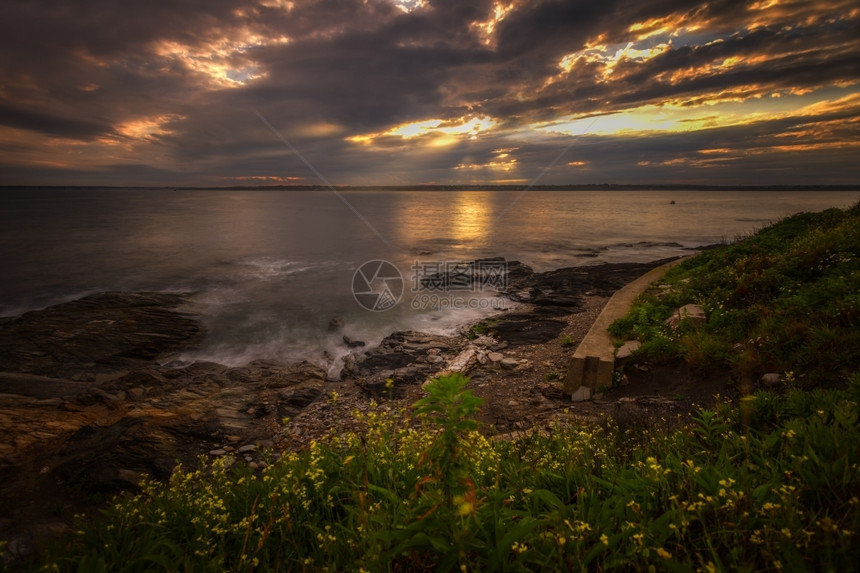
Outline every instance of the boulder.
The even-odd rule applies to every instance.
[[[634,340],[625,342],[621,347],[617,349],[615,357],[619,360],[629,358],[632,353],[641,348],[641,342]]]
[[[665,322],[671,329],[678,329],[682,322],[693,325],[695,327],[705,323],[707,319],[704,309],[700,305],[694,304],[687,304],[675,310],[672,315]]]

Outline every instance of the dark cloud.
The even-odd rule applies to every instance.
[[[61,117],[30,110],[18,108],[0,104],[0,124],[19,129],[35,131],[48,134],[79,139],[90,139],[113,131],[110,125],[66,117]]]
[[[256,110],[334,183],[373,182],[384,184],[486,180],[533,180],[571,141],[570,136],[533,130],[532,122],[553,122],[573,114],[600,114],[675,101],[694,107],[710,101],[798,94],[841,85],[842,95],[857,94],[860,81],[860,18],[849,2],[776,4],[766,10],[752,1],[670,2],[666,0],[550,0],[518,2],[493,26],[494,1],[437,0],[404,12],[390,0],[244,0],[197,0],[126,3],[97,0],[29,0],[0,4],[0,146],[4,151],[2,184],[75,182],[106,184],[227,184],[250,177],[314,177],[255,114]],[[704,179],[744,181],[769,177],[793,182],[800,174],[839,182],[860,176],[850,157],[858,140],[857,103],[841,106],[840,121],[789,114],[689,133],[590,136],[569,149],[578,158],[561,161],[544,175],[547,182],[660,181]],[[429,136],[379,135],[402,123],[490,116],[496,127],[449,141]],[[783,143],[804,134],[830,146],[792,149]],[[562,58],[582,52],[591,43],[607,46],[561,69]],[[630,43],[634,51],[665,45],[652,57],[617,55]],[[707,145],[734,150],[723,157],[701,156]],[[346,139],[353,136],[373,137],[370,145]],[[505,164],[497,150],[514,148]]]

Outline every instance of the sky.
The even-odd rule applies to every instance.
[[[413,0],[146,0],[7,0],[0,4],[0,185],[219,186],[272,185],[659,184],[860,184],[860,5],[857,1],[725,0],[698,2],[659,0],[481,1]]]

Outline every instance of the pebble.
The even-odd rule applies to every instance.
[[[249,445],[245,445],[238,448],[238,453],[245,453],[255,451],[257,450],[257,446],[253,444],[247,444]]]
[[[505,369],[511,370],[515,368],[520,364],[519,360],[510,357],[506,357],[500,361],[500,365]]]
[[[220,449],[214,449],[209,451],[209,455],[216,456],[223,456],[227,453],[226,450],[222,449],[218,448]]]

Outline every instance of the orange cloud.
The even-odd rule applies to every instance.
[[[491,131],[496,124],[495,120],[487,116],[466,116],[449,120],[433,119],[410,122],[397,125],[382,132],[359,134],[347,137],[346,141],[371,146],[381,141],[393,138],[401,142],[412,140],[433,147],[438,147],[454,144],[463,139],[476,139],[482,132]]]

